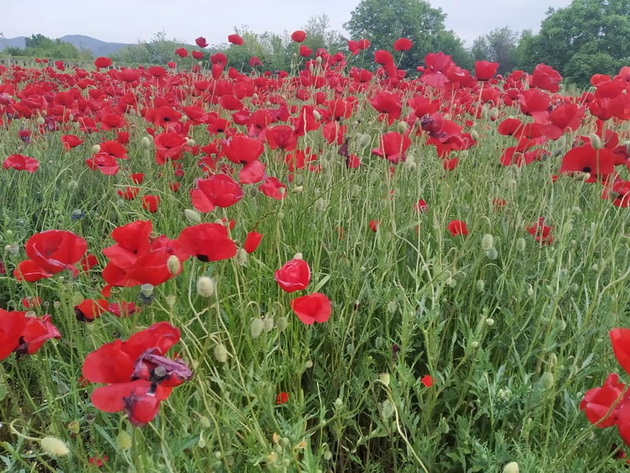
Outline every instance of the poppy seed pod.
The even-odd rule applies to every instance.
[[[505,465],[503,469],[503,473],[519,473],[519,467],[518,463],[513,461]]]
[[[117,444],[120,449],[127,451],[132,448],[132,439],[130,435],[125,431],[120,431],[117,438]]]
[[[484,234],[482,238],[482,248],[487,251],[488,250],[492,248],[494,248],[494,239],[493,235],[489,234]]]
[[[170,255],[168,259],[167,260],[167,267],[169,272],[173,275],[177,275],[181,271],[182,267],[181,263],[178,258],[174,255]]]

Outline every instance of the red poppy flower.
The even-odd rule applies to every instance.
[[[85,160],[86,165],[91,169],[100,171],[103,175],[114,175],[118,173],[119,169],[119,165],[117,159],[113,156],[109,154],[105,153],[98,153]]]
[[[94,63],[95,67],[100,68],[104,68],[108,67],[112,64],[112,60],[110,58],[106,57],[99,57],[94,60]]]
[[[244,250],[248,253],[254,252],[259,245],[263,237],[263,235],[259,233],[255,232],[248,232],[245,241],[244,246]]]
[[[311,56],[313,52],[312,49],[305,45],[300,45],[299,50],[299,52],[300,56],[305,57]]]
[[[108,311],[108,301],[105,299],[86,299],[74,307],[75,317],[82,322],[90,322],[99,317],[104,313]]]
[[[434,382],[433,378],[429,375],[428,374],[424,376],[423,376],[421,380],[421,383],[426,387],[431,387],[434,383]]]
[[[177,160],[181,158],[187,144],[186,137],[174,132],[163,132],[154,137],[154,142],[156,149],[155,159],[158,165],[163,165],[168,160]]]
[[[377,231],[379,226],[380,226],[380,221],[376,220],[370,220],[368,225],[371,231],[375,232]]]
[[[277,394],[276,399],[276,404],[281,405],[281,404],[285,404],[289,399],[289,395],[285,392],[281,392]]]
[[[158,210],[158,208],[160,201],[160,197],[157,195],[144,195],[142,198],[142,207],[149,212],[154,213]]]
[[[190,192],[193,205],[199,212],[210,212],[217,206],[223,208],[231,206],[241,200],[244,194],[242,189],[236,181],[226,174],[217,174],[205,179],[200,179],[196,181],[196,188]]]
[[[267,196],[273,198],[277,200],[283,200],[286,196],[286,186],[275,177],[266,177],[263,184],[258,186],[258,190]]]
[[[165,357],[166,352],[180,339],[179,330],[166,322],[160,322],[131,336],[127,341],[118,340],[104,345],[87,355],[82,368],[83,377],[94,383],[110,383],[94,390],[91,399],[95,407],[106,412],[126,411],[131,422],[135,425],[142,425],[153,419],[159,410],[160,402],[168,397],[173,387],[181,384],[192,377],[192,371],[180,360],[172,360]]]
[[[20,344],[20,338],[26,326],[27,321],[23,311],[7,311],[3,309],[0,309],[0,360],[4,359],[10,355]]]
[[[200,260],[204,262],[224,260],[234,257],[237,252],[236,244],[228,237],[228,230],[224,225],[216,223],[203,223],[185,228],[178,237],[177,241],[181,248],[187,255],[196,257]]]
[[[20,336],[20,342],[15,351],[18,354],[32,354],[36,353],[46,340],[53,338],[61,338],[60,332],[50,321],[50,315],[45,315],[40,318],[36,317],[26,317],[26,324]]]
[[[496,73],[499,66],[499,62],[481,61],[475,61],[475,75],[478,81],[487,81],[491,79]]]
[[[534,236],[536,241],[542,244],[549,245],[553,242],[554,238],[551,234],[552,227],[545,224],[545,217],[540,217],[536,223],[526,228],[527,232]]]
[[[279,270],[275,271],[275,280],[283,291],[290,293],[305,289],[309,284],[311,275],[309,266],[307,262],[301,259],[292,259],[283,265]]]
[[[204,54],[202,51],[198,51],[194,50],[191,53],[192,57],[195,59],[199,60],[203,60]]]
[[[228,35],[228,41],[233,44],[238,45],[243,45],[244,41],[242,37],[240,35],[236,34],[232,34]]]
[[[268,127],[266,131],[266,139],[270,149],[275,149],[279,148],[288,151],[296,150],[297,144],[297,136],[291,127],[286,125],[276,125],[278,126]]]
[[[411,49],[413,45],[413,43],[410,39],[406,38],[400,38],[395,41],[393,46],[395,51],[407,51]]]
[[[18,154],[14,154],[6,158],[3,162],[3,168],[6,169],[22,170],[26,171],[30,173],[34,173],[38,169],[39,165],[39,161],[34,158]]]
[[[207,40],[203,37],[199,37],[195,39],[195,41],[196,45],[201,48],[204,48],[208,46]]]
[[[61,138],[62,143],[65,150],[69,150],[78,146],[84,142],[84,141],[74,135],[62,135]]]
[[[265,149],[263,142],[255,138],[251,138],[242,134],[238,134],[223,143],[222,149],[228,159],[234,163],[239,164],[247,164],[258,159]]]
[[[14,272],[14,276],[19,280],[25,280],[30,282],[49,277],[66,269],[70,270],[75,276],[79,272],[74,265],[82,258],[88,248],[84,239],[69,231],[55,230],[49,230],[31,236],[24,247],[29,260],[22,261]]]
[[[323,293],[316,293],[304,296],[293,299],[290,303],[292,309],[303,323],[309,325],[315,322],[322,323],[328,321],[332,309],[330,301]]]
[[[306,38],[306,34],[304,31],[300,30],[295,30],[291,35],[291,39],[295,42],[299,43],[303,42]]]
[[[452,236],[464,235],[465,236],[469,234],[467,228],[466,223],[460,220],[454,220],[448,223],[447,229],[450,232]]]
[[[381,147],[372,149],[372,154],[385,158],[394,164],[397,164],[406,160],[406,152],[411,143],[411,139],[406,135],[396,132],[388,132],[381,137],[380,143]]]
[[[265,170],[266,165],[257,160],[256,160],[246,165],[239,171],[238,177],[240,184],[252,184],[260,182],[266,177]]]
[[[117,243],[102,250],[109,262],[104,269],[102,275],[107,284],[111,286],[129,287],[144,284],[151,284],[156,286],[174,277],[167,265],[168,258],[172,255],[177,256],[181,263],[189,256],[180,249],[177,242],[162,236],[151,238],[152,228],[151,221],[136,221],[117,228],[112,233],[112,237]]]
[[[578,172],[588,173],[592,176],[586,182],[595,182],[597,178],[606,178],[614,172],[615,161],[615,157],[608,149],[595,149],[592,144],[588,143],[569,150],[563,158],[559,172],[565,173]]]
[[[182,58],[184,58],[188,56],[188,51],[187,49],[182,47],[175,50],[175,54]]]
[[[416,212],[420,213],[427,212],[429,208],[428,209],[428,205],[423,199],[419,199],[417,203],[416,203],[414,207],[416,211]]]
[[[119,196],[126,200],[132,200],[136,198],[140,190],[140,188],[135,186],[126,186],[124,190],[118,190],[117,192]]]
[[[373,98],[368,100],[373,107],[380,113],[386,113],[389,125],[392,125],[395,120],[399,119],[401,113],[402,107],[399,95],[394,93],[383,90],[380,90]]]
[[[538,64],[534,69],[531,78],[531,86],[546,90],[553,93],[559,92],[559,84],[562,80],[560,73],[551,67],[545,64]]]
[[[601,387],[588,390],[585,394],[580,404],[580,409],[584,411],[586,416],[590,423],[595,425],[600,428],[604,428],[612,426],[617,422],[617,417],[619,405],[622,401],[622,394],[624,393],[626,386],[618,380],[618,375],[610,373]]]

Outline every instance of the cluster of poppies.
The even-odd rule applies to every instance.
[[[580,405],[580,409],[583,410],[590,423],[602,428],[616,426],[625,443],[630,446],[630,392],[627,385],[619,381],[617,373],[610,373],[601,387],[591,389],[587,391]],[[610,337],[614,353],[617,360],[626,373],[630,374],[630,329],[624,328],[617,328],[610,331]]]
[[[159,410],[161,402],[168,398],[173,388],[180,385],[192,377],[192,372],[182,360],[166,358],[166,353],[181,339],[179,330],[166,322],[159,322],[135,334],[125,341],[118,339],[113,342],[107,343],[87,355],[83,364],[82,373],[84,379],[93,383],[107,383],[103,386],[98,387],[92,392],[91,401],[95,407],[106,412],[114,412],[125,411],[132,424],[142,425],[154,419]]]
[[[332,309],[330,300],[322,293],[318,292],[291,299],[290,306],[300,320],[305,324],[309,325],[315,322],[322,323],[328,321]],[[309,264],[300,257],[286,262],[282,267],[275,272],[275,279],[279,286],[284,292],[291,293],[306,289],[311,280],[311,273]]]

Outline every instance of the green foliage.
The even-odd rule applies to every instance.
[[[502,28],[491,30],[488,34],[481,36],[474,40],[471,52],[475,60],[485,60],[499,63],[498,74],[504,74],[514,69],[518,61],[517,48],[519,39],[519,35],[506,26]]]
[[[57,39],[53,40],[41,34],[33,34],[32,36],[25,39],[25,48],[10,47],[5,49],[4,53],[12,56],[33,57],[55,59],[64,59],[87,60],[91,58],[91,54],[88,50],[79,49],[70,43]]]
[[[630,35],[630,0],[574,0],[570,6],[556,10],[550,9],[548,17],[543,20],[539,34],[523,38],[521,65],[524,69],[530,70],[538,63],[545,63],[557,69],[570,81],[584,85],[588,84],[588,80],[594,71],[604,74],[615,74],[622,65],[627,64],[630,53],[630,43],[627,39]]]
[[[364,0],[351,12],[351,19],[343,26],[350,32],[353,39],[366,38],[370,40],[371,46],[370,51],[382,49],[392,51],[394,41],[401,37],[409,38],[414,44],[411,50],[404,53],[398,67],[410,71],[422,64],[426,53],[441,51],[452,56],[456,63],[462,67],[469,67],[472,63],[471,58],[464,48],[461,40],[451,30],[446,30],[444,22],[446,15],[440,8],[433,8],[428,2],[421,0]]]
[[[175,39],[167,39],[165,32],[157,32],[150,41],[142,41],[137,44],[123,48],[111,56],[115,61],[119,62],[137,64],[151,64],[164,66],[170,61],[178,62],[179,58],[174,54],[175,50],[181,47],[191,48],[182,42]]]

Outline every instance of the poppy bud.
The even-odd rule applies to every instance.
[[[200,423],[202,427],[206,428],[206,429],[211,427],[211,423],[209,419],[207,417],[203,416],[202,415],[199,419],[199,423]]]
[[[304,187],[302,186],[297,186],[292,189],[292,191],[295,193],[301,193],[303,191]]]
[[[47,436],[40,440],[40,444],[42,448],[47,454],[55,456],[64,456],[70,453],[70,451],[66,444],[61,440],[55,437]]]
[[[320,112],[319,112],[316,110],[314,110],[313,113],[314,118],[318,121],[322,119]]]
[[[359,147],[364,148],[370,145],[372,140],[372,137],[368,134],[363,133],[359,135],[358,136],[358,143]]]
[[[97,144],[92,147],[92,154],[96,154],[100,152],[101,148],[101,146]]]
[[[403,121],[399,121],[396,125],[396,128],[398,132],[402,134],[406,132],[408,129],[408,125],[407,123]]]
[[[392,402],[388,399],[381,404],[383,418],[386,419],[390,418],[394,413],[395,412],[395,408]]]
[[[141,295],[147,298],[151,297],[153,295],[154,287],[153,285],[149,284],[142,284],[140,290],[141,288]]]
[[[201,296],[205,298],[211,297],[214,293],[216,289],[216,282],[211,278],[203,276],[198,279],[196,287],[197,287],[197,293]]]
[[[551,389],[554,385],[554,377],[552,373],[550,372],[544,372],[539,380],[539,384],[540,386],[543,390],[547,390]]]
[[[201,216],[197,211],[190,209],[185,209],[184,211],[184,215],[189,224],[196,224],[201,223]]]
[[[476,283],[477,290],[480,292],[483,292],[485,288],[485,282],[483,279],[479,279]]]
[[[389,373],[382,373],[380,374],[379,375],[379,380],[383,385],[388,386],[389,386],[390,382],[390,377]]]
[[[130,435],[125,431],[120,431],[117,438],[117,444],[119,448],[126,451],[132,448],[132,439]]]
[[[38,125],[43,125],[45,123],[45,119],[44,118],[40,116],[40,117],[36,118],[38,119],[36,120]]]
[[[490,248],[486,251],[486,255],[488,258],[489,259],[493,261],[497,259],[498,255],[496,248],[492,247],[494,248]]]
[[[593,133],[589,134],[589,138],[591,142],[592,147],[595,149],[602,149],[603,147],[601,139],[597,134]]]
[[[248,254],[246,250],[242,248],[238,248],[236,256],[236,260],[239,265],[244,266],[247,264],[248,260]]]
[[[228,352],[224,344],[219,344],[214,347],[213,353],[215,358],[218,362],[223,363],[227,361],[228,356]]]
[[[281,332],[285,330],[287,328],[288,324],[288,319],[285,317],[279,317],[276,322],[276,326],[279,332]]]
[[[151,145],[151,140],[149,137],[145,136],[141,139],[141,143],[143,147],[148,149]]]
[[[274,325],[274,322],[272,318],[268,316],[263,319],[263,328],[265,332],[269,332],[273,329]]]
[[[503,473],[519,473],[519,467],[517,462],[511,462],[507,464],[506,464],[503,469]]]
[[[526,247],[526,243],[525,239],[521,237],[517,239],[516,244],[518,251],[523,252],[525,251]]]
[[[262,319],[260,318],[256,318],[251,321],[250,328],[250,332],[252,336],[252,338],[258,338],[262,332],[264,327],[264,324]]]
[[[320,198],[315,201],[315,206],[316,210],[320,212],[324,212],[326,209],[328,205],[328,201],[326,199]]]
[[[482,248],[487,251],[488,250],[492,248],[494,248],[494,240],[493,235],[489,234],[484,234],[482,238]]]
[[[470,134],[473,139],[473,140],[478,141],[479,139],[479,135],[477,131],[477,130],[472,129],[474,130],[471,130]]]
[[[486,318],[486,320],[485,321],[488,326],[493,326],[495,322],[494,319],[490,318]]]
[[[182,267],[181,263],[178,258],[174,255],[170,255],[168,259],[167,260],[167,268],[169,272],[173,275],[177,275],[181,271]]]

